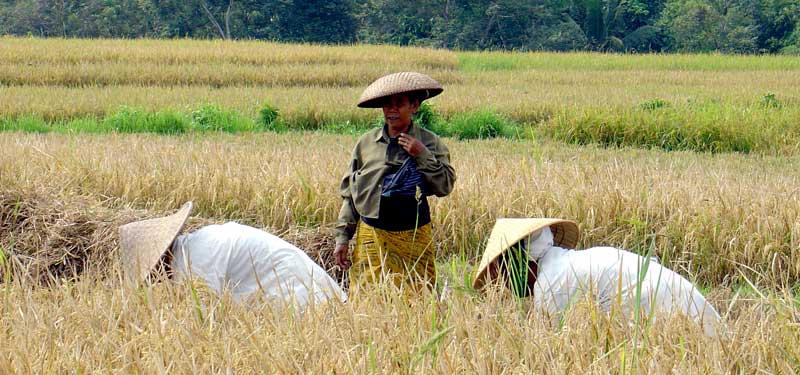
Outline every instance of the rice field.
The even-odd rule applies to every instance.
[[[46,123],[105,118],[127,107],[150,111],[170,110],[187,113],[210,103],[255,119],[266,104],[278,109],[284,127],[311,129],[371,124],[381,113],[357,108],[354,104],[365,86],[375,78],[393,71],[414,70],[429,74],[444,83],[447,93],[430,101],[446,121],[466,111],[489,109],[513,120],[526,134],[573,143],[721,152],[752,152],[774,155],[795,155],[800,134],[800,67],[795,58],[784,56],[650,55],[479,53],[458,53],[430,49],[377,46],[330,47],[253,42],[187,41],[93,41],[2,37],[0,41],[0,119],[37,118]]]
[[[199,206],[189,227],[232,219],[266,228],[299,244],[330,268],[331,227],[338,205],[334,187],[355,137],[308,133],[200,136],[15,134],[2,135],[0,183],[11,192],[3,202],[1,235],[6,278],[1,316],[4,323],[2,356],[13,370],[24,372],[176,372],[402,373],[651,372],[716,373],[791,372],[797,369],[798,301],[795,293],[798,270],[798,162],[797,158],[662,152],[650,150],[614,150],[505,140],[449,142],[459,179],[457,191],[433,204],[440,273],[453,292],[444,302],[435,295],[408,296],[387,284],[344,305],[322,307],[300,318],[264,307],[242,307],[205,291],[199,303],[191,297],[191,286],[162,284],[135,290],[117,281],[115,228],[120,223],[165,213],[191,198]],[[577,219],[583,235],[580,247],[613,243],[642,252],[653,243],[660,260],[696,281],[726,318],[732,335],[729,340],[706,338],[695,325],[676,316],[640,327],[630,326],[619,316],[608,316],[587,306],[575,309],[559,329],[529,306],[499,291],[479,298],[469,288],[479,253],[496,216],[557,216]],[[81,280],[70,281],[63,265],[91,259]],[[56,287],[38,287],[35,277],[54,275]],[[299,160],[315,148],[315,157]]]
[[[120,282],[116,230],[121,223],[165,214],[191,199],[197,207],[187,227],[234,220],[266,229],[299,245],[338,279],[343,275],[332,263],[333,227],[340,203],[336,190],[357,135],[325,132],[190,133],[181,135],[0,132],[0,342],[0,355],[5,371],[19,373],[470,373],[800,373],[800,187],[800,157],[797,139],[800,69],[796,60],[774,57],[714,56],[609,56],[590,54],[478,54],[392,47],[340,47],[294,46],[257,42],[47,40],[0,37],[0,117],[76,120],[114,115],[121,106],[156,111],[189,111],[208,103],[254,118],[265,103],[276,106],[285,118],[323,123],[368,123],[380,114],[353,106],[363,87],[378,75],[398,70],[419,70],[441,79],[448,89],[433,104],[446,119],[476,108],[492,108],[531,129],[531,138],[446,141],[458,176],[455,192],[443,199],[431,199],[442,293],[408,294],[387,284],[351,297],[348,303],[317,306],[303,315],[259,304],[239,305],[194,283],[168,283],[136,288]],[[653,247],[661,262],[697,283],[728,323],[726,337],[710,338],[682,316],[664,316],[635,325],[617,313],[600,313],[589,303],[578,303],[559,324],[541,315],[530,304],[498,289],[479,296],[470,287],[476,263],[497,217],[563,217],[577,221],[581,231],[579,248],[612,244],[642,253]],[[646,146],[653,138],[666,143],[669,123],[693,124],[699,132],[715,128],[727,141],[744,139],[751,148],[734,152],[688,149]],[[651,129],[662,129],[645,139],[633,140]],[[591,142],[568,136],[583,131]]]

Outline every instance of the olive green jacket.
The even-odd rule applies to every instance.
[[[400,166],[410,155],[395,142],[391,142],[385,126],[368,131],[360,138],[353,150],[349,169],[342,178],[340,192],[343,200],[336,227],[336,244],[347,243],[354,235],[357,223],[361,216],[374,219],[378,218],[383,178],[395,166]],[[409,135],[421,141],[426,149],[416,156],[417,169],[427,184],[430,192],[439,197],[447,196],[452,190],[456,179],[455,172],[450,164],[449,151],[436,134],[428,130],[412,124],[408,131]]]

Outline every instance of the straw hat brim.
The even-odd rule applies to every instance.
[[[422,101],[438,95],[443,92],[443,87],[439,82],[424,74],[415,72],[400,72],[384,76],[371,83],[365,90],[358,101],[358,107],[365,108],[381,108],[386,97],[398,94],[413,94]]]
[[[122,270],[126,278],[138,281],[145,280],[159,262],[183,227],[191,212],[193,206],[191,201],[186,203],[174,214],[164,217],[139,221],[126,224],[120,227],[120,246]]]
[[[574,249],[578,242],[579,233],[577,224],[569,220],[545,218],[502,218],[497,220],[491,233],[473,283],[473,287],[478,290],[498,278],[497,272],[490,272],[495,265],[498,258],[504,254],[507,250],[534,232],[545,227],[550,227],[553,233],[555,246]]]

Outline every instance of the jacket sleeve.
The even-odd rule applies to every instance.
[[[424,177],[430,189],[436,196],[441,197],[448,195],[453,189],[456,178],[455,172],[453,168],[450,164],[450,156],[448,148],[441,141],[438,136],[434,136],[433,140],[427,144],[425,150],[416,156],[417,169]]]
[[[340,194],[342,198],[342,204],[335,229],[336,240],[336,244],[346,244],[351,240],[355,233],[356,227],[360,216],[356,210],[354,205],[350,188],[351,177],[360,167],[360,163],[358,157],[358,144],[353,151],[349,168],[343,177],[340,186]]]

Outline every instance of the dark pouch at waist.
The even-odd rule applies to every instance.
[[[411,197],[416,197],[418,187],[422,196],[429,196],[430,194],[425,186],[422,176],[417,170],[416,163],[412,158],[408,158],[403,163],[397,172],[387,175],[384,179],[381,194],[384,197],[404,196]]]

